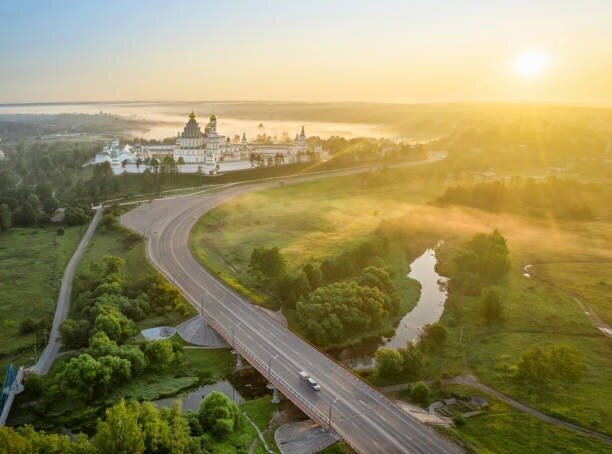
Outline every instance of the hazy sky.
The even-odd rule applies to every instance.
[[[521,100],[612,102],[612,0],[579,0],[367,1],[188,1],[0,0],[0,102],[107,100],[207,100],[396,101]],[[528,68],[516,67],[520,55]]]

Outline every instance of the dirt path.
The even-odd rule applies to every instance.
[[[529,265],[529,277],[534,279],[545,285],[562,293],[573,299],[579,306],[595,327],[607,337],[612,339],[612,328],[603,321],[587,302],[582,299],[576,294],[560,287],[551,280],[543,277],[534,271],[533,265],[545,265],[548,263],[602,263],[600,262],[594,262],[539,262]]]
[[[443,379],[441,383],[448,384],[455,384],[467,386],[478,390],[493,396],[501,401],[514,408],[537,418],[545,422],[577,432],[597,438],[606,442],[612,444],[612,437],[550,416],[513,399],[497,390],[479,382],[478,378],[473,375],[463,375],[447,379]],[[382,388],[382,391],[387,393],[396,392],[408,389],[413,384],[409,383],[395,385]]]
[[[102,217],[104,209],[101,207],[96,212],[77,248],[73,254],[65,270],[62,281],[54,316],[51,332],[48,343],[41,355],[36,364],[30,368],[30,371],[40,374],[46,374],[50,368],[54,360],[58,355],[61,345],[61,339],[59,329],[61,325],[68,315],[71,296],[72,283],[76,269],[95,231],[98,224]]]

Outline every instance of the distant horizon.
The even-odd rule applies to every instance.
[[[154,99],[149,100],[143,99],[122,99],[120,100],[100,100],[36,101],[10,102],[0,102],[0,107],[22,106],[85,105],[144,104],[174,104],[235,103],[256,104],[260,103],[277,104],[315,105],[320,104],[355,105],[359,104],[416,106],[421,105],[469,105],[498,104],[525,105],[542,105],[576,107],[612,107],[612,100],[608,101],[534,100],[506,100],[502,99],[480,100],[450,100],[446,101],[440,100],[425,101],[357,100],[336,101],[326,100],[313,100],[269,99],[221,99],[199,100],[188,100],[170,99],[166,100]]]

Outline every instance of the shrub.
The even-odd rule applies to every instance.
[[[411,386],[410,392],[412,399],[419,404],[423,406],[427,406],[429,402],[429,398],[431,394],[430,388],[424,382],[420,381]]]
[[[452,419],[453,423],[458,427],[464,426],[467,422],[467,421],[463,413],[457,413]]]

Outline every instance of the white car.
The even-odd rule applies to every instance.
[[[311,377],[308,377],[307,382],[313,390],[318,391],[321,389],[319,384]]]

